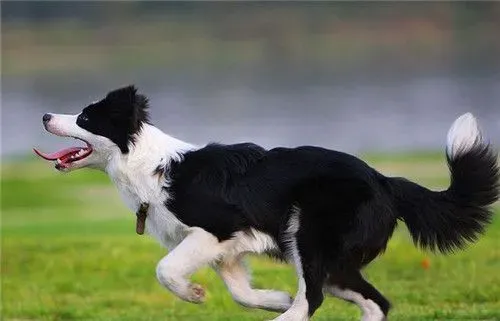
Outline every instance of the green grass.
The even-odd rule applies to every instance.
[[[29,160],[2,164],[1,198],[2,218],[2,314],[4,320],[237,320],[263,320],[272,318],[277,314],[243,308],[233,302],[222,283],[210,269],[203,269],[194,275],[194,279],[206,287],[208,297],[204,305],[196,305],[186,303],[176,298],[158,284],[155,278],[155,264],[167,252],[149,237],[137,236],[134,231],[134,216],[121,202],[116,191],[103,173],[85,170],[66,175],[56,173],[47,163]],[[430,255],[415,249],[404,229],[398,230],[389,245],[387,253],[366,269],[365,274],[394,304],[390,320],[500,320],[500,220],[496,218],[484,237],[466,251],[445,257]],[[363,157],[386,174],[403,175],[433,188],[444,188],[448,182],[444,156],[428,153],[393,156],[375,155]],[[291,267],[278,264],[265,258],[251,258],[255,286],[282,289],[294,293],[296,281]],[[329,297],[312,320],[358,320],[360,315],[357,307]],[[430,257],[431,265],[427,270],[422,268],[421,260]]]

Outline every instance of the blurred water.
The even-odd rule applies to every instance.
[[[318,145],[350,152],[426,149],[443,149],[447,130],[453,120],[462,113],[470,111],[477,115],[491,141],[500,145],[500,2],[395,2],[382,5],[375,2],[240,2],[231,4],[220,2],[115,2],[61,1],[39,2],[11,1],[2,3],[2,156],[29,153],[33,145],[49,151],[74,142],[50,136],[42,130],[41,119],[44,112],[77,113],[87,104],[104,96],[106,92],[123,85],[135,84],[150,98],[152,118],[155,124],[169,134],[193,143],[254,141],[267,147],[277,146]]]
[[[203,144],[212,141],[229,143],[245,141],[253,141],[268,147],[281,145],[294,146],[305,144],[318,145],[351,152],[374,151],[395,151],[417,149],[443,149],[448,126],[460,113],[471,111],[476,114],[493,143],[500,144],[500,82],[498,78],[481,76],[464,78],[447,76],[425,77],[402,80],[354,82],[334,81],[307,85],[285,80],[278,82],[279,86],[263,85],[265,79],[244,83],[213,82],[208,79],[192,80],[190,85],[169,75],[167,83],[161,75],[135,77],[135,82],[150,98],[153,123],[170,134],[192,143]],[[123,79],[134,78],[129,76],[113,78],[80,77],[76,80],[68,79],[69,75],[41,78],[26,77],[3,79],[2,109],[2,156],[29,153],[31,147],[37,146],[50,151],[74,141],[56,138],[43,131],[40,118],[45,112],[66,113],[77,113],[88,103],[101,97],[109,90],[124,84]]]

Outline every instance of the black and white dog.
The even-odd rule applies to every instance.
[[[132,211],[136,212],[141,203],[149,203],[145,229],[170,251],[157,265],[156,274],[159,282],[183,300],[200,304],[205,297],[202,286],[189,282],[189,277],[202,266],[210,265],[217,271],[236,301],[245,306],[284,312],[274,320],[287,321],[308,320],[322,303],[325,293],[358,304],[366,321],[385,320],[391,304],[375,288],[362,277],[360,270],[383,252],[399,220],[405,222],[416,245],[426,249],[448,253],[476,240],[492,217],[490,206],[498,199],[498,176],[497,155],[483,139],[475,119],[471,114],[465,114],[455,121],[448,133],[446,152],[452,182],[447,190],[435,192],[402,178],[386,177],[354,156],[317,147],[279,148],[268,150],[250,143],[232,145],[210,144],[200,148],[167,135],[150,123],[148,116],[148,99],[131,86],[109,92],[105,98],[86,107],[77,115],[45,114],[42,119],[46,130],[55,135],[76,138],[86,143],[86,147],[70,148],[51,154],[35,151],[43,158],[54,161],[58,170],[66,172],[85,167],[100,169],[107,173]],[[284,292],[252,288],[243,259],[247,253],[267,254],[294,264],[298,279],[298,290],[294,299]]]

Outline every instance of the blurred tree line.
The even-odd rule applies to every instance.
[[[458,69],[469,69],[492,72],[500,69],[500,2],[223,2],[172,2],[142,1],[128,2],[106,1],[100,2],[88,1],[2,1],[2,27],[3,41],[2,54],[7,62],[6,73],[29,72],[40,69],[76,68],[73,59],[87,65],[114,69],[126,66],[166,66],[185,68],[227,68],[232,65],[252,69],[259,64],[264,70],[273,69],[286,70],[293,67],[300,74],[300,67],[321,77],[323,70],[343,74],[343,70],[393,70],[399,74],[407,72],[417,73],[421,70]]]

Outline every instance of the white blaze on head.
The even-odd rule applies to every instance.
[[[110,158],[110,154],[115,154],[120,155],[121,153],[118,147],[111,140],[106,137],[94,134],[77,125],[77,119],[79,114],[74,115],[58,114],[50,114],[51,116],[50,120],[44,124],[47,131],[58,136],[67,137],[72,137],[80,139],[90,144],[92,151],[88,156],[80,160],[65,164],[68,166],[61,170],[66,172],[80,168],[87,167],[97,168],[103,170]]]

